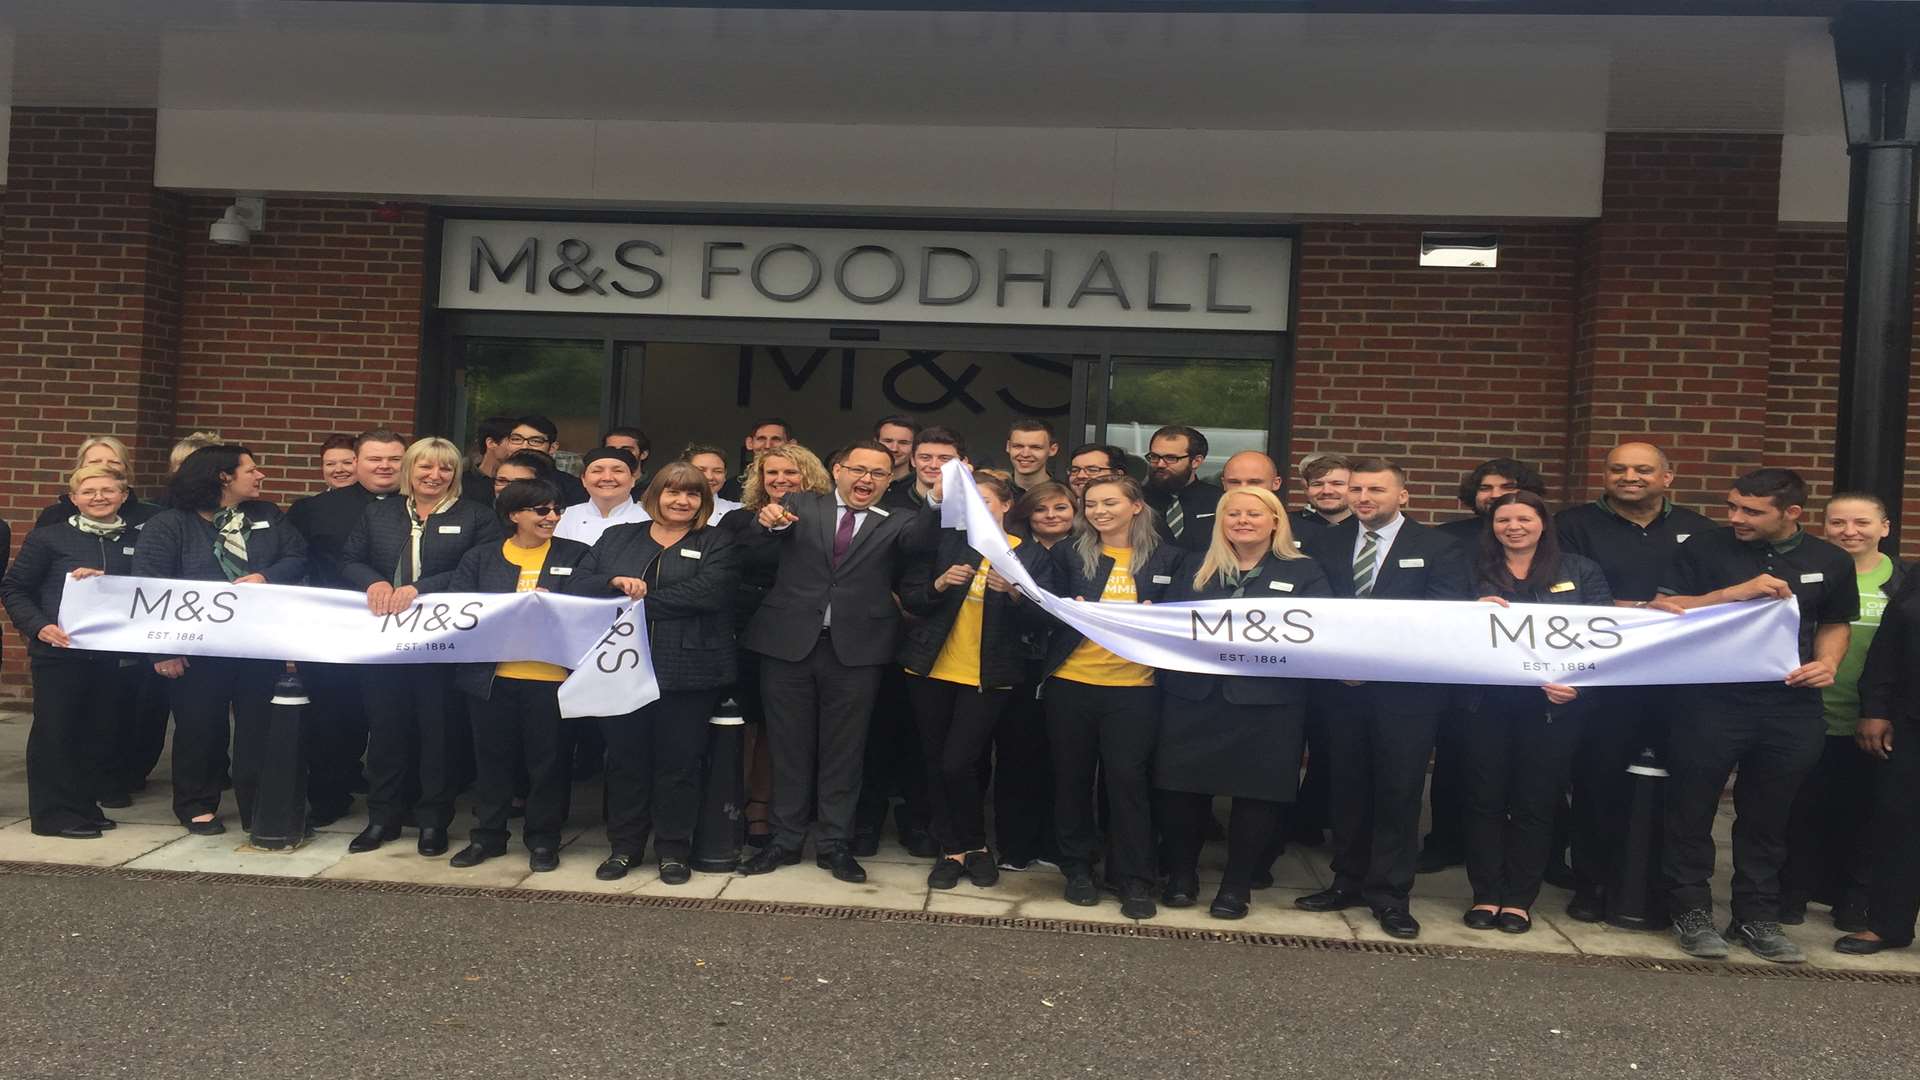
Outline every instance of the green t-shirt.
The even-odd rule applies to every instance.
[[[1859,718],[1860,700],[1858,685],[1867,652],[1889,600],[1881,588],[1892,578],[1893,562],[1883,554],[1877,567],[1868,573],[1856,574],[1861,615],[1853,624],[1848,649],[1838,668],[1835,683],[1821,691],[1828,735],[1852,736]]]

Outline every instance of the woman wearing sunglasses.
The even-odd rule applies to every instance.
[[[455,868],[471,867],[505,853],[509,834],[506,824],[515,795],[516,775],[523,769],[528,780],[523,835],[532,872],[547,872],[559,867],[560,833],[568,811],[570,772],[557,693],[569,670],[536,660],[460,665],[453,683],[469,697],[476,765],[474,821],[469,844],[449,860]],[[563,591],[574,569],[591,550],[585,544],[552,537],[562,510],[557,486],[541,479],[510,482],[495,499],[495,512],[508,534],[506,540],[472,548],[445,582],[446,592],[504,592]]]

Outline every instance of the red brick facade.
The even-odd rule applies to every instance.
[[[1601,218],[1593,223],[1495,226],[1503,239],[1498,270],[1425,269],[1412,265],[1421,227],[1401,224],[1308,224],[1301,232],[1292,457],[1317,448],[1389,454],[1412,468],[1418,513],[1451,516],[1454,480],[1484,456],[1513,455],[1537,464],[1559,500],[1591,498],[1605,449],[1624,438],[1650,438],[1668,448],[1680,470],[1682,498],[1710,508],[1735,474],[1764,463],[1801,467],[1824,498],[1830,476],[1845,243],[1839,234],[1777,227],[1779,139],[1767,136],[1622,135],[1609,138]],[[9,182],[0,211],[0,446],[0,513],[21,538],[37,510],[56,496],[73,447],[88,433],[114,432],[134,446],[139,485],[151,488],[173,438],[200,426],[252,444],[266,455],[272,497],[285,501],[315,488],[312,448],[323,435],[379,423],[410,431],[416,405],[428,236],[424,211],[363,201],[270,200],[265,231],[243,249],[212,246],[204,232],[225,201],[153,189],[154,114],[135,110],[13,109]],[[24,671],[10,639],[0,695],[18,694]],[[1915,472],[1907,505],[1920,508],[1920,472]],[[1920,529],[1910,529],[1908,553],[1920,553]]]

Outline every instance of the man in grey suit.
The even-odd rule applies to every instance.
[[[794,493],[762,509],[757,524],[781,538],[776,581],[743,635],[743,647],[762,655],[761,676],[773,770],[772,843],[740,864],[742,874],[759,874],[797,863],[811,823],[818,821],[816,863],[842,881],[864,882],[866,873],[849,851],[869,720],[883,667],[894,660],[900,616],[892,593],[909,549],[928,540],[938,511],[889,510],[878,505],[892,477],[892,455],[882,444],[869,440],[848,445],[833,468],[832,494]]]

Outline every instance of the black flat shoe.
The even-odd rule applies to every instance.
[[[927,879],[928,886],[933,889],[948,890],[955,888],[965,873],[965,866],[961,860],[943,857],[934,862]]]
[[[637,860],[631,855],[617,852],[611,855],[596,868],[595,877],[602,881],[611,881],[623,879]]]
[[[1229,920],[1235,920],[1243,918],[1249,913],[1250,897],[1248,892],[1239,890],[1231,890],[1223,886],[1211,903],[1208,910],[1209,915],[1214,918]]]
[[[1418,937],[1420,930],[1419,922],[1407,911],[1395,909],[1388,909],[1376,913],[1376,919],[1381,929],[1390,936],[1407,941]]]
[[[969,881],[975,888],[988,888],[997,885],[999,880],[999,869],[990,852],[983,850],[968,852],[964,858],[964,868]]]
[[[529,870],[538,873],[551,872],[558,869],[560,862],[557,849],[541,847],[532,849],[529,854]]]
[[[377,849],[385,843],[400,838],[400,829],[396,827],[373,825],[369,825],[351,840],[348,846],[349,853],[366,853]]]
[[[103,816],[95,818],[89,822],[92,828],[102,831],[107,831],[116,828],[118,823],[114,820]]]
[[[470,868],[481,864],[490,858],[497,857],[505,854],[504,849],[489,849],[478,843],[470,843],[451,858],[448,864],[455,868]]]
[[[1099,891],[1093,880],[1090,869],[1086,867],[1075,866],[1063,869],[1065,877],[1064,899],[1077,906],[1096,906],[1099,901]]]
[[[1364,901],[1358,893],[1345,891],[1337,888],[1330,888],[1317,892],[1304,895],[1295,899],[1294,905],[1303,910],[1322,912],[1338,911],[1363,905]]]
[[[1122,887],[1120,891],[1121,900],[1120,909],[1123,916],[1135,920],[1147,920],[1155,917],[1157,910],[1147,883],[1136,880],[1129,880]]]
[[[190,834],[202,836],[214,836],[223,834],[227,831],[223,822],[217,817],[207,821],[192,821],[184,822],[183,826]]]
[[[797,851],[791,851],[775,846],[770,846],[757,852],[741,862],[736,870],[739,874],[747,876],[766,874],[785,866],[798,865],[802,855]]]
[[[113,809],[126,808],[132,806],[132,800],[129,794],[123,793],[112,793],[99,797],[96,801],[100,807]]]
[[[829,870],[834,878],[843,882],[857,884],[866,882],[867,874],[855,857],[844,849],[831,849],[817,853],[816,864],[819,868]]]
[[[421,827],[419,831],[417,842],[417,851],[421,856],[434,857],[445,854],[449,845],[446,828]]]
[[[1529,932],[1531,928],[1531,922],[1530,917],[1512,912],[1501,912],[1497,917],[1496,921],[1499,931],[1510,934],[1523,934]]]
[[[1479,931],[1490,931],[1498,928],[1498,912],[1479,908],[1472,908],[1463,914],[1463,922],[1468,928]]]
[[[1892,943],[1883,939],[1873,940],[1850,935],[1836,940],[1834,947],[1836,952],[1848,955],[1865,956],[1877,954],[1882,951],[1907,948],[1912,943]]]
[[[691,877],[691,870],[687,863],[678,859],[668,858],[662,858],[659,863],[659,878],[663,884],[674,886],[687,884]]]
[[[1190,908],[1196,903],[1199,886],[1197,879],[1176,877],[1170,879],[1162,892],[1160,900],[1162,904],[1170,908]]]
[[[102,838],[102,832],[90,826],[70,826],[55,830],[44,830],[36,827],[31,830],[34,835],[48,837],[76,840]]]

